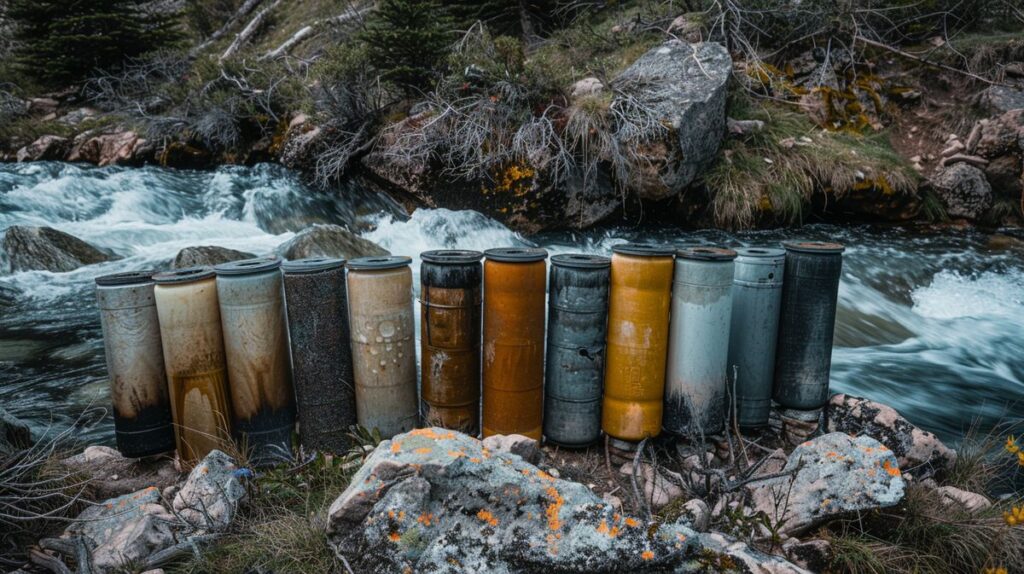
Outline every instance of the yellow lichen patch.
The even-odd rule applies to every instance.
[[[653,560],[654,558],[654,552],[649,550],[647,550],[643,552],[642,551],[641,558],[646,561]]]
[[[423,455],[427,455],[433,452],[433,449],[429,447],[421,447],[416,449],[413,451],[417,454]]]
[[[889,475],[894,476],[900,476],[901,472],[897,465],[892,464],[889,460],[883,461],[882,467]]]
[[[493,192],[498,193],[512,193],[515,197],[520,197],[530,192],[532,179],[536,171],[527,164],[513,163],[500,170],[496,174]]]
[[[548,527],[552,530],[558,530],[562,527],[559,517],[559,513],[565,501],[555,487],[548,487],[546,491],[547,496],[553,501],[546,506],[546,513],[548,521]]]
[[[480,509],[477,514],[477,518],[493,527],[497,526],[499,522],[498,518],[496,517],[490,512],[484,509]]]
[[[399,441],[393,441],[390,448],[391,453],[396,454],[400,452],[401,448],[401,442]]]

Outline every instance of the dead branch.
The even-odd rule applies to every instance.
[[[157,569],[188,555],[199,552],[199,547],[215,541],[222,536],[219,534],[208,534],[206,535],[193,536],[184,541],[157,552],[151,555],[144,560],[140,566],[141,571]]]
[[[218,40],[260,4],[264,0],[246,0],[235,14],[217,30],[204,41],[192,49],[189,53],[189,57],[194,57],[203,51]]]
[[[352,20],[357,19],[361,20],[363,16],[373,8],[375,4],[371,2],[366,5],[355,9],[350,3],[345,12],[335,17],[324,20],[318,20],[303,27],[276,48],[267,52],[259,58],[260,60],[273,59],[286,55],[295,47],[318,33],[324,28],[340,26]]]
[[[900,56],[917,62],[927,66],[933,67],[968,77],[987,84],[995,86],[1007,86],[1004,83],[991,80],[965,70],[937,62],[928,60],[887,44],[866,38],[860,35],[856,35],[853,39],[873,47],[879,48]]]
[[[259,11],[242,31],[238,33],[233,41],[220,57],[218,61],[223,61],[235,55],[240,48],[251,39],[251,38],[261,27],[268,13],[274,10],[281,2],[281,0],[275,0],[271,5],[264,8]]]

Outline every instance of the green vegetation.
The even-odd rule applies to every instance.
[[[394,82],[404,89],[413,91],[427,89],[440,71],[439,67],[453,39],[450,19],[438,3],[432,0],[382,0],[367,20],[363,38],[368,48],[369,59],[384,79]]]

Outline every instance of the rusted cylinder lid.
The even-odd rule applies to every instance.
[[[313,273],[342,267],[346,265],[346,260],[341,258],[313,257],[284,261],[281,265],[282,271],[287,274],[296,274]]]
[[[275,256],[270,257],[262,257],[229,262],[217,265],[214,268],[215,274],[220,275],[231,276],[253,274],[274,270],[281,266],[281,259]]]
[[[157,284],[177,284],[186,283],[208,279],[216,275],[213,269],[207,266],[192,267],[153,274],[153,281]]]
[[[647,257],[659,257],[672,256],[675,250],[670,246],[651,243],[636,242],[638,243],[628,243],[612,246],[612,252],[624,255]]]
[[[484,254],[478,251],[470,250],[431,250],[420,253],[420,257],[422,261],[442,265],[449,264],[453,265],[474,263],[481,260]]]
[[[399,268],[409,265],[411,262],[411,258],[407,256],[371,256],[367,257],[361,257],[348,261],[347,265],[349,269],[356,270],[379,270]]]
[[[551,257],[552,264],[562,267],[583,268],[592,269],[609,267],[611,262],[610,258],[598,255],[578,254],[559,254]]]
[[[834,254],[844,252],[845,248],[843,244],[831,242],[801,241],[785,241],[781,244],[786,250],[804,253],[821,254]]]
[[[708,246],[699,246],[697,247],[690,247],[678,249],[676,253],[677,257],[683,259],[710,261],[729,261],[734,260],[737,256],[737,252],[731,249]]]
[[[499,248],[489,249],[484,252],[484,256],[489,260],[501,262],[517,263],[541,261],[546,259],[548,255],[547,251],[542,248],[531,248],[508,247],[504,248]]]
[[[785,255],[785,250],[778,248],[754,247],[735,248],[737,255],[746,258],[777,258]]]
[[[155,272],[150,270],[125,272],[100,276],[95,279],[95,283],[99,286],[118,286],[133,285],[152,282]]]

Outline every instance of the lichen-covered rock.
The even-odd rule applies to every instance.
[[[967,163],[954,163],[939,170],[931,177],[931,184],[949,215],[953,217],[972,219],[978,219],[994,205],[994,198],[991,186],[987,180],[983,171],[976,167]]]
[[[520,457],[525,461],[531,464],[538,464],[542,454],[538,441],[523,435],[515,434],[510,435],[494,435],[484,438],[482,442],[482,447],[494,453],[503,453],[514,454]]]
[[[733,572],[749,574],[809,574],[808,571],[778,556],[766,554],[751,547],[746,543],[728,538],[724,534],[716,532],[698,534],[698,540],[708,553],[703,561],[707,565],[698,572]]]
[[[763,511],[773,524],[781,523],[781,532],[795,534],[847,512],[893,506],[903,498],[905,486],[897,460],[892,451],[874,439],[867,436],[852,437],[843,433],[835,432],[818,437],[799,446],[790,455],[784,471],[790,475],[751,484],[747,488],[754,511]]]
[[[513,455],[492,452],[475,439],[457,432],[438,428],[424,428],[402,434],[380,444],[328,511],[328,535],[336,551],[346,554],[356,570],[365,572],[500,573],[661,571],[694,572],[700,567],[696,560],[718,555],[704,553],[693,530],[681,525],[654,526],[621,514],[583,485],[560,480]]]
[[[56,272],[70,271],[86,265],[119,259],[109,251],[100,249],[76,237],[49,227],[11,226],[6,231],[0,243],[0,247],[6,254],[8,270],[12,272],[32,270],[44,270]]]
[[[238,508],[243,503],[247,493],[242,481],[249,474],[249,470],[239,468],[230,456],[218,450],[213,450],[192,470],[187,479],[175,496],[173,503],[173,507],[179,517],[192,527],[202,531],[214,531],[226,529],[233,519]]]
[[[18,150],[16,157],[18,162],[53,160],[63,160],[70,146],[70,141],[66,138],[53,135],[44,135],[34,141],[30,144]]]
[[[646,53],[611,82],[620,98],[633,98],[652,110],[660,123],[668,127],[669,133],[660,143],[642,146],[648,168],[633,170],[628,186],[644,199],[661,200],[677,195],[693,182],[715,158],[725,133],[726,85],[732,74],[732,61],[728,52],[722,45],[710,42],[693,43],[671,40]],[[641,142],[622,142],[636,147]]]
[[[856,435],[867,435],[879,441],[894,453],[901,468],[920,478],[928,476],[937,471],[950,470],[956,462],[956,452],[944,444],[933,434],[916,427],[891,407],[874,401],[845,394],[835,394],[828,404],[827,427],[829,432],[840,432]]]
[[[217,246],[195,246],[182,249],[176,255],[172,264],[172,269],[180,269],[198,266],[212,266],[232,261],[254,258],[254,254]]]
[[[119,496],[152,486],[161,490],[176,483],[180,474],[174,467],[174,461],[169,457],[153,457],[145,459],[135,459],[125,458],[115,448],[93,445],[76,455],[66,458],[61,463],[71,471],[90,478],[90,487],[97,497],[108,498]]]
[[[1024,151],[1024,108],[1007,112],[998,116],[980,122],[980,131],[977,142],[974,148],[974,154],[990,160],[1006,154]]]
[[[339,225],[327,224],[315,224],[300,232],[277,248],[277,253],[286,259],[292,260],[310,257],[328,257],[350,259],[366,256],[374,256],[391,255],[388,251],[371,241],[362,238]]]

